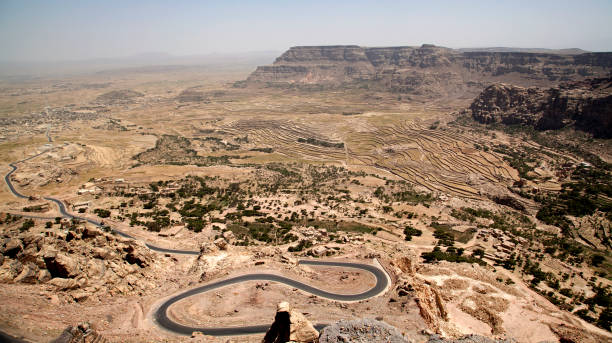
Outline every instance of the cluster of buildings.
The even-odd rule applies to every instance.
[[[523,245],[528,243],[528,240],[522,237],[517,237],[499,229],[489,229],[483,228],[478,231],[476,238],[484,242],[490,243],[494,251],[493,253],[488,252],[483,245],[479,247],[486,251],[484,257],[493,260],[506,260],[511,254],[516,253],[519,245]]]

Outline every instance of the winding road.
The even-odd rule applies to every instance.
[[[33,159],[51,150],[52,149],[48,149],[30,157],[8,164],[13,169],[7,173],[4,178],[9,189],[14,196],[24,199],[30,198],[16,190],[10,179],[11,175],[18,169],[17,164]],[[103,227],[104,225],[100,222],[88,218],[76,216],[67,212],[65,205],[61,200],[51,197],[43,197],[43,199],[53,202],[57,205],[60,213],[63,217],[70,219],[76,219],[88,222],[98,227]],[[148,248],[156,252],[176,254],[198,255],[199,251],[168,249],[145,243]],[[136,239],[136,238],[126,233],[116,229],[110,228],[113,232],[125,238]],[[26,217],[35,218],[50,219],[45,217],[31,216],[27,216]]]
[[[339,294],[326,291],[280,275],[263,273],[252,273],[217,281],[185,291],[173,296],[161,304],[155,311],[153,316],[158,325],[174,333],[185,335],[191,335],[195,330],[207,335],[218,336],[241,335],[261,333],[265,333],[270,325],[258,325],[235,327],[194,327],[183,325],[172,320],[168,315],[168,310],[170,306],[179,301],[192,296],[231,285],[249,281],[268,281],[281,283],[286,285],[320,297],[343,302],[361,301],[377,296],[385,292],[390,284],[390,279],[387,273],[381,268],[374,265],[348,262],[330,261],[300,260],[301,265],[336,267],[359,269],[369,272],[376,278],[376,285],[364,292],[356,294]],[[30,198],[16,190],[10,179],[11,175],[18,169],[17,164],[33,159],[51,150],[51,148],[32,156],[8,165],[13,169],[5,175],[4,179],[9,189],[14,196],[24,199]],[[65,205],[61,200],[51,197],[43,198],[56,204],[62,216],[66,218],[85,221],[102,228],[102,223],[88,218],[76,216],[67,212]],[[153,251],[172,254],[198,255],[199,251],[168,249],[156,246],[145,242],[146,246]],[[132,239],[136,238],[124,232],[111,228],[113,232],[123,237]],[[316,324],[315,328],[319,330],[326,326],[325,324]],[[44,217],[27,216],[33,218],[40,218],[49,219]],[[50,142],[52,137],[48,136]]]
[[[330,261],[300,260],[298,264],[316,266],[327,266],[360,269],[372,273],[376,279],[375,286],[364,292],[357,294],[339,294],[326,291],[280,275],[260,273],[242,275],[204,285],[181,293],[165,301],[154,313],[154,318],[159,325],[168,330],[180,334],[189,335],[196,331],[201,332],[206,335],[218,336],[241,335],[264,333],[271,325],[259,325],[235,327],[195,327],[179,324],[168,317],[168,308],[173,304],[188,297],[207,292],[234,284],[250,281],[269,281],[281,283],[286,285],[320,297],[338,301],[347,302],[365,300],[382,294],[388,288],[389,280],[385,271],[378,267],[373,265],[357,263]],[[315,324],[316,330],[321,330],[327,324]]]
[[[15,162],[9,163],[9,166],[13,169],[7,173],[4,178],[6,183],[10,190],[13,195],[20,198],[29,198],[29,197],[22,194],[17,191],[14,187],[10,179],[11,175],[19,168],[15,165],[23,162],[30,160],[39,156],[51,150],[50,148],[39,153],[24,159]]]

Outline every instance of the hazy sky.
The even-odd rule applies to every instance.
[[[451,47],[474,47],[497,46],[563,48],[575,47],[596,51],[612,51],[612,0],[503,1],[499,0],[473,1],[462,0],[442,1],[331,1],[230,1],[172,1],[106,0],[102,1],[0,0],[0,60],[20,60],[24,61],[82,59],[126,56],[150,52],[164,52],[176,55],[282,50],[297,45],[353,44],[373,46],[417,45],[428,43]]]

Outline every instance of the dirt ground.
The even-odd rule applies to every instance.
[[[357,90],[332,92],[237,88],[231,84],[246,77],[247,71],[223,75],[202,71],[196,73],[140,74],[106,74],[74,77],[74,84],[109,81],[107,89],[78,88],[55,90],[56,80],[27,81],[21,84],[3,84],[21,95],[0,94],[0,114],[4,118],[27,118],[34,111],[52,119],[32,119],[2,128],[0,140],[1,172],[8,173],[8,164],[44,151],[40,156],[19,164],[11,180],[18,190],[34,199],[18,199],[4,183],[0,188],[0,212],[40,216],[33,229],[42,233],[46,224],[60,214],[54,205],[39,213],[25,212],[27,207],[44,203],[43,196],[54,196],[69,204],[69,212],[78,213],[72,205],[89,202],[83,217],[102,220],[92,209],[108,209],[112,215],[104,222],[145,242],[166,248],[196,250],[214,243],[231,223],[213,221],[235,210],[232,206],[205,214],[206,225],[200,233],[190,229],[177,210],[169,216],[177,222],[157,232],[130,223],[130,212],[148,213],[140,196],[156,182],[182,183],[187,175],[198,176],[218,188],[237,182],[248,186],[246,204],[259,207],[266,217],[277,221],[302,212],[314,220],[295,221],[291,233],[314,244],[304,251],[288,252],[298,241],[275,243],[260,241],[245,247],[228,238],[229,248],[203,253],[204,258],[155,253],[158,277],[151,291],[141,294],[97,294],[78,301],[78,290],[59,290],[48,283],[27,284],[7,280],[0,288],[0,331],[36,342],[51,341],[67,326],[87,321],[111,342],[184,342],[197,340],[163,331],[152,321],[152,312],[165,299],[176,293],[219,279],[258,271],[290,276],[315,287],[339,293],[358,293],[374,286],[373,276],[357,270],[300,266],[281,258],[312,258],[312,250],[322,249],[321,259],[337,259],[370,263],[377,257],[390,274],[393,285],[381,296],[352,304],[321,299],[274,282],[248,282],[188,298],[170,307],[169,315],[180,323],[207,326],[224,326],[271,323],[277,302],[288,301],[314,323],[330,323],[341,319],[378,318],[394,326],[415,342],[422,342],[435,330],[450,337],[473,333],[494,337],[511,337],[520,342],[558,341],[559,337],[550,326],[564,324],[610,341],[611,334],[556,306],[528,285],[530,277],[518,269],[511,272],[494,263],[496,254],[510,255],[502,245],[512,242],[514,251],[533,258],[544,249],[535,239],[523,243],[515,233],[533,229],[519,215],[528,217],[535,231],[556,230],[537,221],[535,201],[525,199],[522,212],[492,200],[492,195],[507,195],[520,176],[501,153],[473,145],[523,144],[503,133],[490,134],[449,125],[453,112],[469,105],[469,98],[426,103],[398,101],[392,94]],[[560,285],[593,296],[588,281],[608,286],[612,283],[597,270],[569,265],[549,257],[540,258],[542,269],[558,276],[570,274]],[[467,257],[479,248],[486,249],[485,264],[440,262],[426,264],[417,257],[438,245],[440,230],[458,239],[454,243]],[[163,134],[188,138],[196,164],[159,164],[135,157],[151,150],[168,159],[185,151],[156,147]],[[555,172],[562,158],[550,153],[544,157],[530,186],[555,191],[568,177]],[[478,234],[498,222],[491,218],[459,219],[454,209],[475,208],[503,217],[509,228],[502,233]],[[100,103],[100,94],[128,88],[144,95],[119,103]],[[321,230],[315,224],[323,221],[366,226],[366,231]],[[209,342],[258,342],[262,335],[225,338],[196,338]],[[205,95],[207,101],[186,101],[178,95],[193,86]],[[298,179],[289,192],[273,193],[268,186],[291,178]],[[22,221],[1,224],[3,248]],[[393,261],[409,255],[415,261],[411,272],[394,266]],[[603,216],[589,217],[587,240],[602,234],[595,222]],[[163,198],[156,205],[155,210],[171,209],[172,200]],[[117,196],[114,186],[134,190],[134,196]],[[31,89],[53,90],[43,99],[32,94]],[[405,227],[421,230],[421,234],[406,239]],[[397,286],[403,281],[415,288],[402,294]],[[0,264],[7,271],[14,259],[6,257]],[[286,169],[265,169],[276,162]],[[67,234],[54,223],[55,234]],[[425,313],[435,313],[434,326]],[[435,303],[445,311],[424,307]],[[130,200],[136,205],[123,207],[122,203]],[[542,292],[553,290],[542,282]],[[258,222],[248,217],[241,224]]]

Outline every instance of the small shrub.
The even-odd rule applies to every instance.
[[[20,226],[20,231],[26,231],[35,226],[34,220],[30,219],[26,219],[23,223],[21,227]]]

